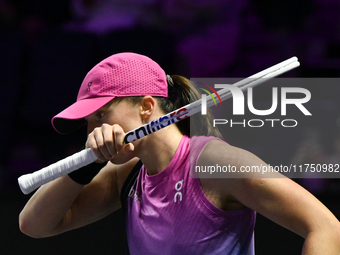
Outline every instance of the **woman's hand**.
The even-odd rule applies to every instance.
[[[100,162],[110,161],[114,164],[121,164],[126,162],[135,157],[134,148],[134,144],[130,143],[123,146],[123,141],[125,136],[125,132],[123,131],[122,127],[116,124],[115,125],[103,124],[102,126],[94,129],[88,136],[86,143],[86,148],[91,148],[97,157]]]

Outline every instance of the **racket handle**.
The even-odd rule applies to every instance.
[[[18,178],[18,182],[21,190],[25,195],[30,193],[39,187],[47,183],[60,177],[64,176],[93,162],[97,159],[95,155],[92,150],[89,148],[81,151],[63,159],[44,168],[38,171],[28,174],[23,175]]]

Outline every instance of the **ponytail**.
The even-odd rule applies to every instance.
[[[168,97],[155,97],[157,100],[160,107],[164,113],[169,113],[201,98],[201,94],[196,87],[191,81],[184,77],[179,75],[167,75],[168,89]],[[202,115],[198,113],[194,115],[189,118],[184,119],[176,123],[176,124],[180,131],[183,135],[192,136],[214,136],[219,138],[223,138],[220,132],[215,126],[214,128],[212,124],[214,117],[210,109],[207,109],[207,115]],[[136,103],[140,101],[142,97],[128,97],[131,102]]]
[[[166,113],[173,111],[190,103],[198,100],[201,98],[201,94],[195,85],[191,81],[184,77],[179,75],[168,75],[168,98],[157,97],[161,109]],[[210,109],[207,109],[207,114],[204,116],[198,113],[194,115],[189,118],[183,120],[176,123],[177,126],[183,135],[192,136],[197,136],[201,135],[208,136],[213,136],[217,137],[222,138],[220,131],[215,127],[214,128],[212,124],[214,117]]]

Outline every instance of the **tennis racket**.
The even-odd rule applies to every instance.
[[[30,193],[39,187],[51,181],[68,174],[85,166],[93,162],[98,159],[90,148],[81,151],[39,170],[28,174],[23,175],[18,178],[18,183],[21,190],[25,195]],[[197,100],[197,101],[182,107],[138,128],[126,133],[124,140],[124,144],[126,144],[137,140],[156,131],[189,117],[201,111],[202,104],[202,100]],[[300,64],[295,56],[264,70],[249,77],[233,84],[243,91],[250,87],[254,87],[270,79],[282,74],[299,66]],[[233,96],[229,89],[222,89],[218,91],[221,101],[227,100]],[[206,104],[208,108],[215,104],[211,97],[206,97]],[[213,96],[217,97],[214,93]]]

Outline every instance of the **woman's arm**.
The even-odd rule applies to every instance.
[[[118,166],[108,163],[88,185],[81,185],[73,181],[68,175],[55,180],[41,187],[30,199],[20,214],[19,219],[20,230],[24,233],[32,237],[38,238],[51,236],[89,224],[102,218],[121,207],[117,182],[117,172],[119,167],[131,170],[135,160],[131,160],[122,166]]]
[[[218,194],[220,199],[230,199],[230,196],[242,204],[254,210],[280,225],[288,229],[305,238],[303,250],[303,254],[340,254],[340,224],[337,218],[318,200],[311,194],[303,188],[291,180],[279,174],[274,178],[266,178],[265,174],[262,178],[248,178],[247,174],[242,173],[238,178],[201,179],[202,187],[204,189],[208,187],[213,190],[212,193]],[[251,153],[216,140],[209,142],[199,158],[199,164],[216,165],[236,165],[238,170],[242,166],[262,166],[266,163]]]
[[[100,162],[105,162],[110,160],[93,179],[88,185],[81,185],[74,181],[67,175],[40,187],[28,202],[20,214],[19,219],[19,225],[22,232],[30,236],[38,238],[50,236],[54,235],[89,224],[106,216],[121,207],[120,200],[120,190],[127,176],[139,159],[134,157],[133,150],[134,148],[132,144],[122,146],[125,133],[120,126],[104,124],[100,127],[95,128],[88,136],[86,147],[91,148]]]

